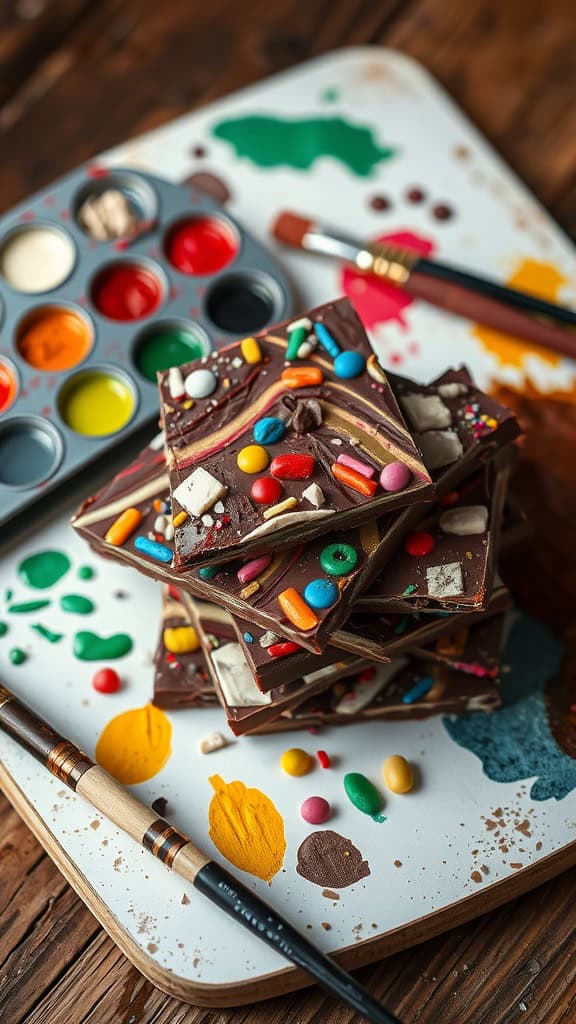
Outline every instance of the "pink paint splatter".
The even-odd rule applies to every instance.
[[[351,301],[367,330],[371,330],[380,324],[395,320],[405,331],[408,326],[404,314],[405,310],[413,304],[413,298],[402,290],[346,267],[342,272],[340,285],[343,292]],[[408,230],[403,230],[378,236],[374,241],[378,243],[388,243],[397,244],[426,256],[432,255],[436,244],[430,239]]]

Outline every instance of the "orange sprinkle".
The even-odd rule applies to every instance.
[[[281,379],[288,388],[295,389],[322,384],[323,378],[323,374],[321,369],[318,367],[305,366],[307,367],[291,367],[281,372]]]
[[[330,467],[335,478],[342,483],[347,486],[368,497],[372,497],[377,487],[377,482],[366,478],[354,470],[340,463],[335,463]]]
[[[316,627],[319,621],[317,617],[304,600],[295,588],[288,588],[279,595],[277,599],[279,605],[283,613],[290,622],[299,629],[303,631],[307,631]]]
[[[188,514],[185,510],[181,510],[173,519],[173,527],[177,528],[188,518]]]
[[[155,511],[160,512],[162,511],[162,503],[160,499],[154,499],[153,503],[153,507]]]
[[[136,508],[127,508],[110,527],[106,533],[104,539],[106,542],[116,546],[121,546],[130,536],[134,532],[141,522],[142,516],[141,512]]]

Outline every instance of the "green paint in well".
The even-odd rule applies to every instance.
[[[52,603],[49,599],[42,599],[38,600],[34,600],[26,602],[21,602],[9,605],[8,612],[16,614],[22,614],[37,611],[47,607]]]
[[[11,664],[16,666],[24,663],[27,659],[27,654],[20,648],[15,647],[11,649],[9,653],[9,657]]]
[[[32,630],[52,644],[59,642],[63,638],[63,634],[52,631],[48,628],[41,624],[38,623],[31,626]]]
[[[82,580],[90,580],[94,578],[95,574],[95,570],[91,566],[85,565],[78,568],[78,577]]]
[[[285,119],[268,116],[251,115],[221,121],[212,128],[213,135],[231,144],[239,158],[245,157],[260,168],[288,167],[298,170],[308,170],[320,157],[332,157],[340,162],[358,177],[369,177],[378,163],[394,156],[396,151],[389,146],[381,147],[376,142],[371,128],[354,123],[341,117]]]
[[[123,657],[131,651],[133,646],[132,639],[125,633],[114,634],[109,637],[101,637],[91,631],[80,631],[75,634],[73,645],[73,653],[81,661],[112,660]]]
[[[35,589],[46,589],[57,583],[70,569],[70,559],[62,552],[51,550],[47,550],[28,557],[22,561],[18,567],[18,574],[21,580],[29,586]]]
[[[0,621],[0,637],[1,637],[5,636],[8,631],[8,625],[5,621]]]
[[[89,614],[94,611],[95,607],[94,602],[89,598],[81,595],[69,594],[61,597],[60,602],[61,609],[66,612],[83,615]]]
[[[177,366],[205,355],[205,349],[200,340],[188,329],[176,327],[161,327],[143,335],[137,346],[135,354],[135,363],[140,373],[147,379],[156,383],[156,373],[172,366]]]

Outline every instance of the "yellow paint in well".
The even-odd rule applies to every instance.
[[[286,849],[286,843],[283,819],[270,799],[258,789],[248,788],[240,781],[226,782],[217,774],[208,779],[215,792],[209,808],[209,836],[222,855],[235,866],[270,883],[275,874],[281,869]]]
[[[96,758],[99,764],[124,785],[132,785],[146,781],[160,772],[167,762],[171,754],[172,726],[166,714],[151,703],[143,707],[124,712],[115,717],[106,725],[99,738],[96,748]]]
[[[124,427],[132,417],[135,404],[134,396],[128,384],[121,378],[102,371],[91,371],[79,374],[69,382],[63,392],[60,404],[60,411],[63,419],[73,431],[86,436],[101,436],[115,433]]]
[[[472,333],[482,344],[487,351],[495,356],[499,365],[523,369],[526,355],[535,355],[548,365],[557,366],[561,357],[548,349],[480,324],[475,324]],[[554,265],[532,259],[524,259],[506,283],[510,286],[550,301],[557,301],[561,287],[568,282]]]

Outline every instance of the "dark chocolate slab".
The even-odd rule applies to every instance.
[[[190,707],[212,707],[218,705],[218,699],[209,673],[207,669],[205,656],[199,642],[189,630],[193,628],[184,605],[165,587],[162,594],[161,621],[159,636],[154,658],[154,681],[153,704],[164,709],[176,709]]]

